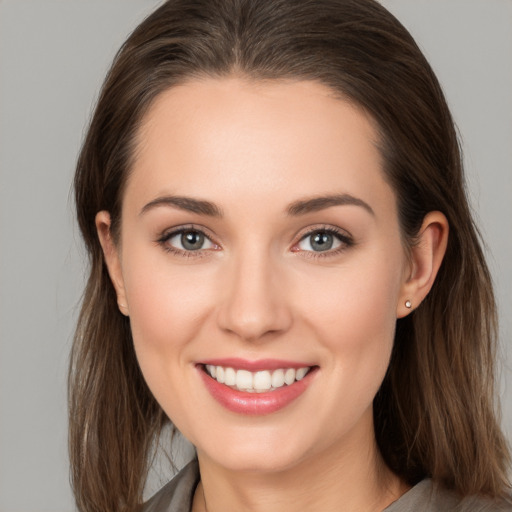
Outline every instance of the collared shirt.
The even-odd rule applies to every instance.
[[[462,497],[453,492],[442,488],[436,485],[429,479],[424,479],[386,508],[383,512],[512,512],[512,505],[500,504],[478,496]],[[143,512],[190,512],[196,487],[200,479],[199,470],[197,460],[193,460],[186,466],[167,484],[161,489],[144,505]]]

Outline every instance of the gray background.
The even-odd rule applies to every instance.
[[[73,218],[70,191],[73,168],[85,126],[101,82],[115,52],[131,29],[160,2],[151,0],[0,0],[0,449],[0,512],[57,512],[74,510],[69,488],[66,443],[66,369],[74,322],[84,277],[85,259]],[[501,313],[502,372],[501,385],[505,431],[512,440],[512,307],[512,2],[508,0],[387,0],[383,2],[411,30],[432,63],[444,87],[463,139],[472,202],[488,245],[488,253]]]

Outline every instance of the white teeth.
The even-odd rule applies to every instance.
[[[256,391],[268,391],[272,387],[271,376],[270,371],[260,371],[255,373],[253,382],[253,386]]]
[[[302,379],[306,374],[308,370],[308,368],[298,368],[300,369],[296,370],[296,380],[298,381]]]
[[[253,377],[252,373],[246,370],[238,370],[236,373],[236,382],[235,386],[240,390],[244,390],[253,389]]]
[[[284,375],[284,370],[280,369],[273,371],[272,377],[271,384],[273,388],[278,388],[283,386],[285,382]]]
[[[236,384],[236,373],[234,369],[229,367],[225,369],[224,378],[224,383],[229,386],[232,386]]]
[[[242,391],[254,393],[270,391],[277,389],[303,379],[310,369],[310,367],[278,369],[271,372],[267,370],[252,372],[245,370],[239,370],[229,367],[206,365],[205,367],[206,371],[209,375],[220,383]]]
[[[291,368],[290,368],[286,370],[284,374],[284,380],[287,385],[288,385],[292,384],[295,380],[296,374],[296,370]]]

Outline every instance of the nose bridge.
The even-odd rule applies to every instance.
[[[241,338],[252,341],[259,339],[268,333],[274,333],[285,330],[289,327],[291,316],[282,285],[282,275],[275,260],[270,251],[247,244],[229,259],[226,279],[224,299],[220,305],[219,318],[220,327],[237,335]]]

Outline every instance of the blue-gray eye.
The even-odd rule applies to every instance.
[[[184,230],[186,231],[177,232],[167,240],[167,244],[184,251],[195,251],[213,248],[214,244],[201,232],[196,230]]]
[[[300,241],[298,245],[301,250],[307,251],[322,252],[338,248],[342,243],[339,236],[331,232],[324,230],[319,230],[311,233],[306,236]]]
[[[181,234],[181,238],[180,240],[182,245],[184,249],[189,250],[197,250],[201,249],[204,243],[205,238],[203,234],[195,231],[189,231]]]

